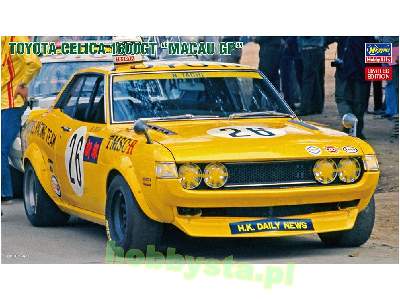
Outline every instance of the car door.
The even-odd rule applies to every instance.
[[[103,75],[99,74],[90,73],[77,75],[72,81],[62,98],[59,106],[57,112],[60,116],[60,136],[56,146],[55,169],[60,183],[62,194],[62,199],[71,205],[86,209],[91,208],[85,205],[89,189],[86,184],[88,176],[93,176],[90,172],[86,172],[84,167],[85,153],[85,148],[90,132],[93,128],[93,124],[86,122],[88,117],[92,116],[94,101],[101,98],[98,95],[97,90],[102,88],[99,83],[104,81]],[[98,141],[92,138],[90,142]]]

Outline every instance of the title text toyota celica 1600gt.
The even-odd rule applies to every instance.
[[[34,226],[52,226],[65,224],[71,215],[105,225],[109,239],[126,251],[131,248],[144,249],[148,245],[157,245],[162,235],[165,222],[172,224],[188,235],[198,237],[273,237],[317,233],[325,244],[335,246],[359,246],[367,241],[373,228],[375,211],[374,193],[379,177],[379,168],[375,153],[369,144],[357,138],[322,126],[300,121],[263,74],[248,66],[212,62],[186,61],[132,61],[128,63],[107,67],[92,67],[77,72],[61,91],[50,109],[32,111],[22,131],[22,142],[24,154],[24,195],[26,215]]]

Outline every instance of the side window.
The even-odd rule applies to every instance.
[[[89,109],[86,120],[87,122],[98,123],[105,123],[104,99],[104,78],[100,76],[99,82],[98,80],[96,90],[93,101]]]
[[[66,91],[66,96],[62,95],[62,101],[60,109],[61,107],[63,111],[63,112],[72,118],[74,118],[80,91],[81,91],[84,80],[84,77],[78,77]]]
[[[61,96],[60,103],[57,107],[61,108],[63,112],[72,118],[82,121],[89,122],[104,123],[104,79],[103,75],[91,74],[79,75],[66,90],[65,93]]]
[[[90,108],[91,102],[95,94],[96,83],[100,77],[96,76],[84,76],[84,82],[81,89],[75,114],[75,119],[82,121],[86,121],[87,117],[87,113]]]

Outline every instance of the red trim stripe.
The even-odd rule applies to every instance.
[[[7,92],[9,93],[8,94],[9,108],[13,108],[14,106],[13,86],[13,81],[15,77],[15,73],[12,60],[10,55],[8,55],[7,62],[8,69],[10,77],[7,87],[7,88],[12,90]]]
[[[15,77],[15,71],[12,59],[10,53],[7,53],[6,55],[4,64],[7,63],[7,65],[9,73],[10,76],[9,81],[7,84],[7,88],[8,100],[9,108],[13,108],[14,106],[13,84],[13,81]],[[10,42],[13,42],[15,37],[13,35],[10,40]]]

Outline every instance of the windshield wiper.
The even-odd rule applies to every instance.
[[[156,120],[182,120],[189,119],[208,118],[219,118],[219,116],[213,115],[199,115],[187,114],[184,114],[180,115],[168,116],[162,117],[144,118],[142,119],[151,121]]]
[[[260,112],[249,112],[233,113],[229,115],[229,119],[241,118],[252,117],[257,117],[259,116],[264,117],[262,116],[271,117],[288,117],[293,118],[294,116],[290,114],[277,112],[275,111],[264,111]]]

